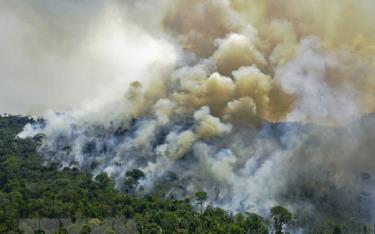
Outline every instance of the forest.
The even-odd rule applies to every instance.
[[[79,0],[26,1],[0,1],[0,133],[0,233],[42,234],[47,233],[116,233],[279,234],[375,234],[375,0],[158,0],[111,0],[101,1]]]
[[[182,200],[167,199],[159,194],[138,195],[133,188],[144,175],[142,171],[135,169],[126,173],[125,185],[127,189],[123,193],[114,188],[114,181],[104,173],[94,176],[88,171],[81,171],[75,167],[59,169],[57,164],[45,165],[41,156],[37,153],[38,139],[20,139],[16,137],[26,123],[37,121],[28,117],[4,115],[0,119],[0,233],[91,233],[97,226],[105,233],[234,233],[268,233],[271,229],[276,233],[283,233],[283,227],[293,221],[292,214],[286,209],[280,206],[272,207],[271,212],[272,216],[269,220],[254,213],[234,213],[215,207],[211,206],[204,191],[198,191],[193,197]],[[49,221],[56,224],[50,229],[44,229],[44,224]],[[32,225],[26,227],[29,219],[38,224],[34,229]],[[110,219],[103,227],[103,221]]]
[[[288,233],[283,230],[289,224],[293,224],[293,216],[286,208],[279,206],[273,207],[270,211],[272,217],[264,218],[258,214],[246,212],[237,214],[211,205],[207,198],[206,192],[200,190],[193,196],[184,200],[168,199],[161,193],[157,191],[150,194],[142,194],[135,191],[138,180],[144,176],[143,172],[136,169],[126,172],[126,177],[123,182],[126,189],[122,191],[116,190],[114,180],[104,173],[94,176],[88,171],[82,171],[75,167],[66,167],[61,170],[57,164],[45,164],[42,157],[37,151],[41,136],[27,139],[21,139],[16,136],[27,123],[38,121],[29,117],[5,115],[0,118],[0,233],[89,233],[96,229],[106,233],[252,233]],[[341,233],[341,226],[334,226],[326,233]],[[49,222],[53,224],[47,229],[43,229]]]

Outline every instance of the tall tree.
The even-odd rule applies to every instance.
[[[198,204],[200,204],[200,211],[202,215],[203,212],[203,206],[204,202],[207,198],[207,193],[203,191],[198,191],[198,193],[197,191],[195,195],[197,202],[198,200]]]
[[[289,224],[292,220],[292,214],[285,208],[281,206],[276,206],[271,208],[271,214],[274,219],[274,229],[276,234],[282,234],[282,230],[284,225]]]

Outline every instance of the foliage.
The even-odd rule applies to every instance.
[[[277,234],[281,234],[282,232],[283,225],[288,224],[292,221],[292,215],[288,210],[281,206],[276,206],[271,208],[271,213],[274,218],[274,229],[276,233]]]
[[[200,191],[195,194],[195,195],[198,201],[205,201],[207,198],[207,193],[202,191]]]
[[[90,171],[81,171],[76,168],[64,168],[60,171],[58,164],[43,165],[43,160],[35,150],[40,139],[19,139],[15,137],[25,124],[36,121],[26,117],[12,116],[0,117],[0,233],[9,233],[17,231],[20,219],[29,218],[38,219],[42,217],[57,219],[68,218],[74,223],[77,219],[97,218],[98,222],[106,217],[124,217],[124,224],[130,220],[135,220],[138,233],[267,233],[268,224],[265,219],[255,214],[239,214],[235,215],[222,209],[209,206],[199,214],[190,203],[190,199],[180,200],[165,199],[155,195],[147,195],[143,197],[133,196],[134,187],[138,186],[138,181],[144,177],[143,172],[137,169],[126,172],[126,183],[132,186],[132,193],[122,193],[114,188],[114,180],[104,173],[97,175],[94,179]],[[207,193],[201,191],[196,193],[196,200],[202,203],[207,199]],[[90,224],[86,222],[80,229],[80,233],[90,233]],[[65,233],[68,231],[60,221],[60,226],[56,233]],[[282,213],[277,212],[282,221],[286,223],[290,219]]]
[[[141,170],[137,169],[134,169],[130,171],[127,171],[125,175],[126,177],[124,181],[125,191],[126,192],[129,194],[134,194],[139,184],[139,180],[145,177],[145,175]]]
[[[207,193],[203,191],[200,191],[196,192],[195,196],[197,200],[200,205],[200,208],[202,214],[203,212],[203,203],[207,198]]]
[[[89,225],[89,223],[88,225],[87,223],[83,225],[81,231],[80,229],[80,234],[90,234],[91,233],[91,229]]]

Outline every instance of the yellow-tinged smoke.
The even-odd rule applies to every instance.
[[[174,100],[186,106],[193,105],[194,109],[207,105],[215,116],[229,120],[239,119],[252,121],[256,117],[273,121],[290,120],[331,124],[344,123],[362,114],[375,111],[375,16],[371,13],[375,8],[375,4],[371,1],[361,0],[325,1],[274,0],[217,0],[196,0],[192,1],[177,1],[169,10],[164,20],[164,28],[175,36],[183,49],[191,52],[199,58],[209,60],[217,73],[201,72],[199,77],[190,74],[180,79],[184,84],[184,93],[173,93]],[[322,109],[324,113],[315,114],[310,107]],[[315,103],[322,99],[320,107]],[[328,92],[321,96],[318,92]],[[344,114],[338,112],[354,112]]]
[[[338,203],[357,199],[362,190],[362,184],[357,183],[358,175],[373,177],[374,160],[371,142],[374,138],[374,116],[346,124],[364,113],[375,112],[375,4],[372,0],[139,0],[120,2],[128,8],[126,19],[134,17],[137,38],[144,38],[156,45],[162,42],[163,46],[147,46],[138,53],[131,53],[132,49],[121,50],[128,66],[136,66],[141,72],[129,72],[129,77],[137,77],[141,82],[131,82],[124,98],[114,100],[96,108],[85,109],[62,114],[51,113],[45,117],[45,124],[27,125],[19,137],[34,136],[42,132],[45,136],[40,149],[48,161],[59,161],[64,166],[77,161],[82,168],[90,168],[96,164],[95,172],[106,172],[120,182],[130,168],[140,168],[147,174],[145,183],[150,189],[158,179],[176,176],[190,195],[198,188],[205,188],[211,195],[215,190],[217,203],[232,210],[240,209],[248,211],[254,208],[264,210],[284,200],[289,189],[296,191],[289,194],[304,194],[306,189],[320,192],[322,187],[330,189],[322,194],[334,196],[329,199]],[[268,124],[261,120],[275,121],[294,121],[315,123],[319,125],[283,124]],[[137,67],[143,58],[152,57],[152,65]],[[364,202],[359,206],[353,205],[353,213],[359,214],[357,207],[373,205],[373,201]],[[320,124],[347,125],[338,128],[321,127]],[[140,40],[130,46],[144,47],[144,41]],[[298,208],[300,201],[292,199],[292,207]],[[332,185],[345,190],[332,190]]]

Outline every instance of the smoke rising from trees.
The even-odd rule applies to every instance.
[[[368,221],[373,216],[374,198],[375,161],[371,141],[375,139],[374,118],[371,114],[375,108],[375,80],[374,17],[370,9],[375,10],[373,1],[322,1],[270,0],[262,1],[224,0],[162,1],[158,3],[146,1],[113,2],[106,4],[93,4],[95,9],[83,7],[81,13],[95,12],[82,20],[94,28],[85,33],[89,42],[79,39],[80,49],[92,44],[100,52],[87,59],[87,50],[80,54],[70,32],[75,32],[76,24],[54,34],[51,28],[32,25],[32,31],[37,30],[37,39],[31,39],[30,43],[46,40],[50,42],[31,46],[33,53],[39,56],[60,50],[63,54],[74,51],[71,64],[65,56],[55,58],[64,62],[59,67],[45,66],[42,59],[30,60],[32,53],[19,55],[28,62],[21,75],[11,72],[6,73],[21,79],[23,74],[39,74],[41,63],[48,70],[38,80],[24,87],[40,84],[42,103],[53,110],[44,115],[45,123],[26,126],[20,137],[29,137],[41,133],[44,137],[40,149],[47,162],[59,162],[63,166],[79,165],[96,173],[105,172],[114,177],[120,187],[127,171],[136,168],[143,170],[146,176],[141,182],[148,192],[162,184],[167,186],[170,194],[183,197],[204,189],[213,203],[234,211],[255,210],[263,213],[276,204],[282,204],[302,214],[334,214],[340,212]],[[47,98],[48,92],[56,93],[46,78],[52,73],[57,74],[62,103]],[[48,34],[69,37],[68,44],[57,45],[50,41]],[[101,16],[107,11],[110,19],[121,19],[113,31]],[[74,106],[91,95],[98,96],[81,107]],[[16,6],[8,4],[4,11],[16,14]],[[72,110],[60,113],[55,112],[66,105]],[[104,97],[97,95],[96,87],[103,89]],[[120,74],[120,80],[113,79],[112,73]],[[76,96],[71,91],[72,87],[79,89]],[[64,98],[64,86],[70,89],[65,93],[69,98]],[[92,64],[97,58],[101,65]],[[34,13],[39,20],[42,13]],[[65,27],[64,20],[56,20]]]

